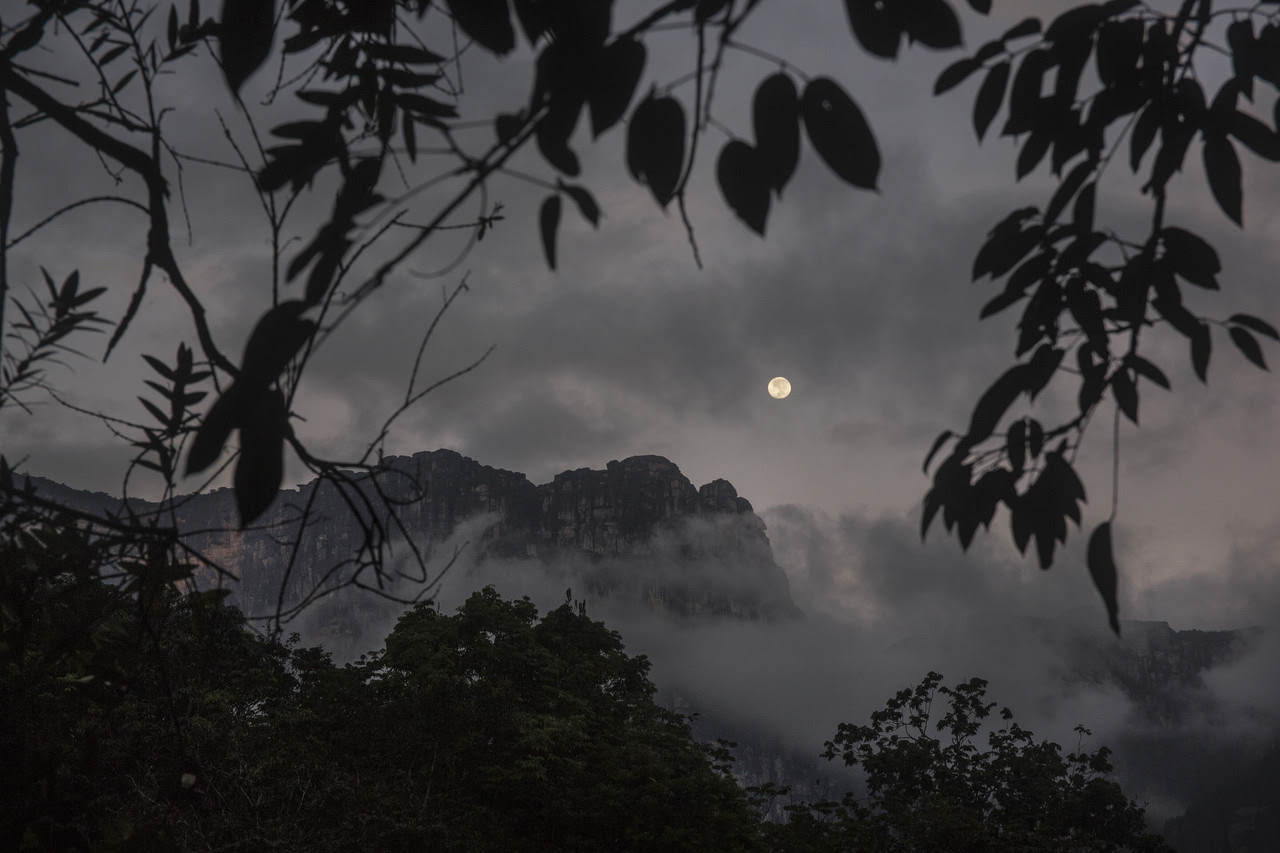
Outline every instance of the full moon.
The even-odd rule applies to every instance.
[[[768,384],[768,392],[773,398],[780,399],[787,397],[791,391],[791,384],[785,377],[774,377]]]

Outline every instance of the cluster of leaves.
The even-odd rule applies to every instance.
[[[212,377],[212,371],[196,369],[193,352],[186,344],[180,344],[176,352],[174,364],[169,365],[154,356],[144,355],[144,360],[162,381],[150,379],[144,381],[163,399],[160,404],[140,395],[139,400],[158,425],[147,425],[142,428],[142,437],[132,443],[140,450],[134,464],[159,473],[167,484],[175,480],[182,441],[192,432],[200,415],[191,408],[206,398],[208,392],[192,388]]]
[[[788,825],[775,831],[777,849],[865,849],[881,851],[951,850],[961,851],[1169,851],[1160,837],[1146,833],[1142,808],[1126,798],[1118,785],[1106,777],[1112,769],[1106,746],[1090,753],[1082,748],[1063,757],[1059,744],[1041,740],[1012,720],[1012,711],[1002,708],[1000,728],[988,730],[985,748],[975,743],[997,703],[985,701],[986,680],[974,678],[947,688],[938,673],[931,672],[915,687],[899,691],[866,725],[840,724],[824,755],[865,772],[866,798],[848,795],[841,801],[789,807],[792,817]],[[1081,726],[1076,729],[1082,741],[1090,732]],[[947,710],[938,716],[944,698]]]
[[[1262,47],[1280,41],[1280,22],[1268,4],[1215,12],[1212,0],[1184,0],[1176,14],[1164,15],[1135,0],[1113,0],[1074,7],[1044,27],[1031,17],[941,72],[934,91],[942,93],[983,71],[973,110],[974,131],[981,140],[1003,107],[1008,113],[1000,134],[1017,140],[1016,177],[1027,177],[1047,158],[1051,173],[1061,179],[1045,207],[1020,207],[995,225],[974,259],[972,277],[1004,281],[1004,289],[980,311],[984,319],[1020,305],[1015,355],[1018,360],[977,400],[967,432],[940,435],[924,465],[950,440],[955,445],[936,469],[924,505],[922,536],[940,510],[944,524],[967,547],[979,526],[989,527],[1001,503],[1009,509],[1014,544],[1023,552],[1034,539],[1041,567],[1048,568],[1067,533],[1067,518],[1080,525],[1085,492],[1072,464],[1090,420],[1109,394],[1119,415],[1139,423],[1140,379],[1167,390],[1171,385],[1163,369],[1141,354],[1142,331],[1169,328],[1188,340],[1193,371],[1204,382],[1211,354],[1210,322],[1194,313],[1182,299],[1185,287],[1217,291],[1220,256],[1202,236],[1166,221],[1166,195],[1195,138],[1199,138],[1206,181],[1225,216],[1242,224],[1242,186],[1236,141],[1270,162],[1280,160],[1280,134],[1239,103],[1253,100],[1255,77],[1280,90],[1280,55]],[[1130,239],[1095,221],[1098,194],[1107,168],[1127,140],[1129,166],[1152,201],[1152,218],[1146,235]],[[998,430],[1020,398],[1033,403],[1054,377],[1076,376],[1076,414],[1049,428],[1033,418],[1016,415],[1003,433]],[[1096,527],[1088,549],[1089,570],[1104,601],[1113,630],[1119,631],[1116,570],[1111,550],[1111,517]],[[1257,335],[1280,340],[1274,326],[1252,315],[1234,314],[1221,324],[1249,362],[1267,368]],[[1231,55],[1233,73],[1209,99],[1202,87],[1198,61],[1205,49]]]
[[[48,296],[47,303],[31,293],[30,306],[15,297],[9,302],[22,318],[12,324],[12,331],[6,330],[6,345],[0,358],[0,409],[8,402],[30,412],[18,395],[45,387],[44,373],[50,364],[67,365],[61,360],[64,355],[84,356],[66,340],[74,334],[101,331],[107,321],[88,305],[105,292],[106,288],[98,287],[81,292],[79,272],[74,270],[59,287],[45,269],[41,269]]]

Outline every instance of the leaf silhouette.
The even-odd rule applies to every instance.
[[[1046,41],[1061,43],[1082,41],[1092,34],[1105,17],[1107,13],[1101,5],[1094,3],[1089,3],[1067,10],[1054,19],[1045,30],[1044,37]]]
[[[973,411],[969,428],[964,441],[971,445],[981,442],[991,435],[1009,407],[1028,387],[1029,375],[1027,364],[1017,364],[1005,371],[980,398]]]
[[[1035,169],[1048,151],[1053,141],[1053,135],[1045,130],[1038,129],[1028,134],[1017,159],[1015,170],[1016,178],[1020,180]]]
[[[1193,233],[1177,227],[1169,226],[1162,229],[1161,236],[1166,256],[1176,273],[1191,283],[1204,288],[1214,290],[1220,289],[1215,277],[1222,269],[1219,257],[1215,249],[1204,239]]]
[[[1280,341],[1280,332],[1271,324],[1259,318],[1245,314],[1234,314],[1228,318],[1228,323],[1244,326],[1250,329],[1274,340]]]
[[[743,222],[760,236],[764,236],[770,201],[770,188],[759,151],[741,140],[731,140],[722,149],[717,161],[717,181],[728,205]]]
[[[283,445],[287,414],[284,398],[279,389],[267,389],[260,394],[256,404],[248,413],[240,431],[240,453],[233,476],[234,491],[242,529],[250,524],[268,509],[278,492],[283,478]]]
[[[640,42],[630,38],[621,38],[612,42],[603,49],[599,62],[599,72],[588,96],[588,106],[593,137],[597,137],[618,122],[624,116],[634,94],[645,66],[646,50]]]
[[[1138,394],[1134,383],[1127,370],[1121,369],[1112,376],[1111,383],[1112,392],[1121,411],[1135,425],[1139,423],[1138,412]]]
[[[301,300],[285,301],[270,310],[258,321],[246,344],[241,365],[241,374],[236,382],[250,389],[263,388],[276,379],[315,329],[314,322],[302,318],[301,314],[310,306]]]
[[[1194,371],[1199,379],[1203,382],[1207,382],[1207,370],[1211,355],[1211,339],[1208,325],[1200,321],[1195,321],[1198,323],[1190,337],[1191,357]]]
[[[962,45],[962,39],[960,23],[954,12],[945,0],[916,0],[911,6],[911,11],[902,18],[909,38],[934,49],[944,49]]]
[[[600,207],[591,193],[584,186],[572,185],[557,181],[558,188],[568,194],[578,208],[581,215],[594,227],[598,226],[601,215]]]
[[[185,474],[190,475],[204,470],[217,459],[232,431],[244,421],[249,401],[240,385],[233,384],[210,407],[194,437],[188,455]]]
[[[669,97],[657,97],[651,93],[633,112],[629,125],[626,157],[629,170],[635,178],[649,187],[660,206],[665,207],[674,197],[685,155],[685,118],[683,109],[678,101]]]
[[[958,85],[982,67],[981,62],[972,57],[966,57],[950,65],[940,73],[935,83],[933,92],[935,96],[942,94]]]
[[[561,215],[561,201],[558,194],[551,194],[543,203],[540,209],[539,224],[543,249],[549,268],[554,271],[556,267],[556,241],[557,231]]]
[[[1225,214],[1238,225],[1242,225],[1242,184],[1241,167],[1233,145],[1225,135],[1216,134],[1206,137],[1203,148],[1203,163],[1212,194]]]
[[[973,117],[974,128],[978,139],[983,139],[1003,100],[1011,72],[1011,64],[1007,60],[992,67],[988,72],[975,98]]]
[[[876,3],[869,0],[845,0],[846,13],[852,30],[859,43],[871,54],[883,58],[895,58],[898,52],[902,33],[901,23],[898,18],[896,3]]]
[[[1117,636],[1121,633],[1118,617],[1118,575],[1113,556],[1111,529],[1110,521],[1098,525],[1091,536],[1087,548],[1087,565],[1092,581],[1104,601],[1111,629]]]
[[[1001,37],[1001,41],[1007,41],[1025,37],[1037,34],[1041,32],[1041,23],[1039,19],[1034,17],[1029,17],[1024,19],[1006,31]]]
[[[803,94],[802,108],[806,129],[811,143],[821,158],[838,177],[855,186],[875,190],[880,167],[880,155],[871,129],[861,111],[852,99],[831,78],[815,78],[808,83]]]
[[[1072,214],[1072,222],[1079,233],[1091,233],[1094,229],[1094,217],[1096,206],[1096,182],[1089,182],[1077,195]]]
[[[1155,384],[1167,390],[1171,387],[1169,380],[1162,370],[1152,362],[1136,353],[1131,353],[1125,357],[1125,363],[1133,367],[1135,374],[1143,376]]]
[[[1231,53],[1232,66],[1235,77],[1241,84],[1247,97],[1252,99],[1253,79],[1258,62],[1258,43],[1254,37],[1252,20],[1247,17],[1235,21],[1227,27],[1226,34]]]
[[[768,176],[771,187],[780,196],[783,188],[793,175],[798,163],[800,136],[799,122],[800,110],[799,96],[792,78],[784,73],[777,73],[765,79],[757,88],[753,101],[753,127],[761,164]]]
[[[1271,162],[1280,161],[1280,135],[1263,122],[1248,114],[1237,111],[1233,111],[1228,118],[1229,133],[1257,155]]]
[[[1065,354],[1065,350],[1054,347],[1050,344],[1043,344],[1036,351],[1026,366],[1025,376],[1026,390],[1032,402],[1036,397],[1047,385],[1051,381]]]
[[[1021,473],[1025,464],[1026,444],[1026,420],[1019,420],[1010,425],[1006,438],[1006,443],[1008,456],[1012,470],[1016,473]]]
[[[1043,226],[1032,226],[1023,230],[1022,225],[1029,218],[1040,213],[1036,207],[1025,207],[1013,211],[990,232],[987,240],[976,254],[971,274],[974,280],[987,273],[996,279],[1008,272],[1038,244],[1044,232]]]
[[[1043,448],[1044,435],[1042,425],[1037,421],[1032,418],[1029,422],[1027,435],[1028,447],[1028,451],[1031,458],[1035,458],[1039,456]]]
[[[1139,115],[1130,136],[1130,163],[1132,171],[1136,174],[1141,164],[1142,159],[1152,143],[1160,126],[1162,110],[1156,102],[1151,102]]]
[[[525,118],[523,114],[513,114],[499,113],[494,120],[495,132],[500,143],[506,144],[516,136],[524,125]]]
[[[224,0],[219,35],[220,59],[225,78],[232,91],[237,93],[244,82],[266,59],[270,52],[273,38],[275,7],[274,0]]]
[[[1044,213],[1044,221],[1049,224],[1053,224],[1066,205],[1075,195],[1079,191],[1085,180],[1093,171],[1094,165],[1093,161],[1087,159],[1074,167],[1070,173],[1064,178],[1052,197]]]
[[[1123,85],[1133,78],[1141,57],[1144,28],[1142,21],[1136,18],[1124,20],[1109,20],[1102,25],[1098,35],[1096,53],[1096,62],[1099,78],[1105,86]]]
[[[929,465],[933,458],[947,440],[953,437],[952,430],[944,430],[937,438],[927,454],[923,463],[922,470],[927,473]]]
[[[1263,370],[1268,370],[1260,345],[1250,332],[1239,326],[1231,326],[1228,331],[1232,341],[1244,356],[1251,362]]]
[[[515,35],[507,0],[448,0],[449,12],[457,24],[465,33],[490,52],[500,55],[510,52],[515,47]]]
[[[514,0],[513,5],[522,29],[531,45],[536,43],[539,38],[546,30],[546,24],[541,6],[540,0]]]
[[[697,6],[695,12],[695,21],[700,24],[704,23],[722,10],[729,2],[729,0],[698,0]]]
[[[538,149],[549,163],[565,175],[574,176],[580,174],[580,164],[577,156],[567,143],[575,129],[582,103],[569,98],[553,99],[547,112],[538,122],[535,139]]]
[[[1034,129],[1038,126],[1041,113],[1042,90],[1046,73],[1052,66],[1052,55],[1047,48],[1035,48],[1023,56],[1013,77],[1009,93],[1008,118],[1002,130],[1002,135],[1017,135]]]

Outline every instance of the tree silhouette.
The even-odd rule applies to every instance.
[[[1174,178],[1186,165],[1193,141],[1199,143],[1205,179],[1224,216],[1243,227],[1241,168],[1236,142],[1271,163],[1280,160],[1280,133],[1256,116],[1255,79],[1280,90],[1280,19],[1273,3],[1215,9],[1212,0],[1183,0],[1175,14],[1163,14],[1136,0],[1117,0],[1072,8],[1044,27],[1031,17],[941,72],[934,90],[941,94],[983,70],[972,117],[980,140],[1003,107],[1007,117],[1001,133],[1018,139],[1015,173],[1020,180],[1046,160],[1060,183],[1044,207],[1020,207],[996,224],[975,257],[971,275],[1004,281],[1004,289],[981,310],[982,318],[1021,306],[1014,363],[977,401],[967,430],[940,434],[924,464],[950,442],[952,451],[938,464],[924,505],[922,536],[940,510],[944,524],[967,547],[980,524],[988,528],[1000,503],[1009,509],[1014,542],[1023,553],[1034,538],[1041,568],[1051,567],[1056,543],[1065,542],[1068,518],[1079,525],[1085,492],[1073,464],[1087,428],[1109,395],[1113,410],[1113,441],[1117,443],[1120,417],[1139,423],[1140,380],[1168,390],[1170,383],[1161,367],[1143,355],[1154,337],[1171,332],[1186,339],[1195,375],[1205,382],[1212,349],[1211,326],[1221,327],[1248,361],[1267,369],[1258,336],[1280,340],[1275,326],[1249,314],[1233,314],[1223,322],[1196,315],[1182,301],[1185,286],[1218,291],[1219,256],[1205,238],[1167,220],[1167,203]],[[1095,220],[1096,194],[1118,155],[1142,181],[1141,193],[1150,198],[1150,225],[1135,235]],[[1106,606],[1111,628],[1118,633],[1117,570],[1111,550],[1118,498],[1113,487],[1111,515],[1095,527],[1087,547],[1088,570]],[[1074,376],[1077,406],[1075,415],[1048,428],[1033,417],[1006,418],[1011,407],[1024,395],[1033,402],[1052,380]],[[1208,54],[1230,56],[1232,73],[1209,96]]]
[[[1001,708],[999,729],[987,722],[997,704],[985,701],[986,681],[976,678],[947,687],[938,673],[930,672],[917,686],[898,691],[864,726],[842,722],[822,757],[862,769],[865,775],[866,796],[846,795],[840,803],[826,802],[788,807],[791,820],[784,826],[771,829],[775,850],[846,849],[889,851],[942,850],[969,851],[1171,851],[1161,838],[1146,831],[1143,808],[1128,798],[1109,776],[1112,769],[1107,746],[1091,752],[1082,748],[1090,730],[1077,725],[1078,749],[1064,756],[1060,745],[1036,737],[1013,720],[1012,710]]]
[[[218,18],[203,16],[196,0],[180,6],[139,0],[39,0],[0,30],[0,328],[6,333],[0,406],[20,406],[34,394],[57,394],[43,370],[71,340],[105,321],[89,308],[104,288],[81,289],[73,272],[58,289],[46,274],[51,299],[20,298],[8,279],[10,249],[46,224],[84,205],[126,205],[146,215],[137,242],[141,262],[133,297],[108,338],[105,359],[128,332],[161,275],[185,305],[194,340],[168,361],[151,356],[144,424],[112,412],[101,415],[138,450],[133,465],[157,472],[174,498],[181,474],[210,477],[231,465],[241,526],[257,521],[279,493],[286,451],[337,491],[364,531],[343,577],[378,587],[397,521],[373,477],[382,443],[396,419],[441,383],[420,383],[422,352],[451,297],[427,329],[404,397],[377,434],[348,460],[319,459],[293,429],[292,417],[308,366],[319,348],[424,247],[448,230],[464,230],[474,246],[504,217],[487,193],[494,180],[532,181],[549,192],[536,216],[546,263],[555,269],[565,199],[594,227],[602,208],[580,177],[578,126],[585,120],[592,139],[625,130],[625,167],[662,208],[676,207],[697,260],[697,240],[684,202],[691,173],[716,134],[715,175],[726,205],[760,237],[806,146],[842,183],[878,191],[881,159],[872,129],[853,97],[832,77],[807,75],[775,56],[755,88],[749,128],[732,129],[715,115],[715,94],[727,54],[770,55],[738,34],[765,4],[760,0],[671,0],[639,13],[599,0],[444,0],[224,0]],[[1003,133],[1019,141],[1014,174],[1019,180],[1045,164],[1061,181],[1044,207],[1020,207],[996,224],[974,260],[973,275],[1005,282],[981,316],[1023,306],[1012,364],[977,402],[967,429],[941,434],[925,465],[946,448],[924,501],[922,535],[938,514],[965,548],[1004,503],[1019,550],[1034,541],[1041,566],[1047,568],[1086,496],[1074,462],[1086,430],[1104,402],[1137,424],[1140,380],[1167,388],[1169,381],[1143,348],[1167,329],[1187,339],[1195,372],[1206,379],[1213,325],[1221,326],[1248,361],[1266,367],[1258,337],[1280,337],[1270,323],[1243,313],[1212,323],[1182,304],[1182,287],[1218,289],[1219,256],[1205,239],[1165,219],[1168,194],[1196,141],[1208,182],[1226,217],[1242,224],[1243,196],[1236,142],[1268,160],[1280,159],[1280,133],[1258,115],[1255,81],[1280,88],[1280,11],[1271,3],[1215,9],[1212,0],[1186,0],[1171,14],[1131,0],[1074,7],[1045,26],[1032,17],[945,69],[934,88],[939,95],[982,73],[974,104],[974,130],[983,139],[1003,109]],[[162,77],[183,74],[204,55],[216,61],[250,131],[239,138],[226,129],[235,169],[256,190],[269,232],[272,306],[256,320],[237,363],[208,323],[204,294],[187,278],[171,229],[188,163],[166,131]],[[122,187],[114,196],[87,195],[52,212],[15,211],[21,134],[56,134],[102,164]],[[894,60],[907,44],[945,50],[961,46],[961,17],[947,0],[845,0],[852,37],[867,55]],[[510,111],[475,117],[460,82],[470,52],[506,57],[522,40],[534,51],[531,92]],[[1096,197],[1117,154],[1125,154],[1153,209],[1146,233],[1126,235],[1095,219]],[[1111,555],[1111,515],[1092,532],[1087,562],[1114,629],[1118,630],[1117,571]],[[1078,384],[1077,413],[1059,425],[1009,414],[1015,403],[1072,378]],[[106,531],[123,526],[216,568],[208,556],[185,551],[173,517],[136,519],[126,507],[117,516],[80,520]],[[673,27],[693,36],[688,71],[654,68],[645,40]],[[322,197],[329,214],[300,249],[281,238],[291,212]],[[22,488],[0,465],[6,517],[60,510]],[[265,75],[277,45],[281,56],[264,108],[238,100],[247,79]],[[1206,54],[1230,56],[1232,75],[1209,96],[1201,65]],[[526,148],[539,153],[542,175],[514,172],[508,162]],[[43,65],[44,56],[73,54],[75,68]],[[967,0],[972,13],[987,14],[991,0]],[[298,508],[299,532],[311,514],[310,503]]]

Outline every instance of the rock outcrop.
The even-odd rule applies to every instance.
[[[584,468],[558,474],[550,483],[535,486],[522,474],[486,466],[447,449],[385,459],[378,473],[353,475],[345,493],[328,482],[282,491],[270,509],[250,529],[239,530],[233,494],[228,488],[176,499],[168,508],[193,552],[240,581],[233,586],[232,599],[250,615],[266,615],[311,593],[333,589],[347,582],[357,567],[352,558],[363,546],[368,513],[353,496],[379,494],[376,520],[390,532],[390,563],[411,576],[421,571],[410,557],[416,549],[430,570],[446,563],[463,532],[468,536],[467,565],[504,559],[533,572],[570,575],[581,595],[637,604],[681,616],[708,615],[755,619],[789,618],[800,614],[791,599],[787,578],[774,560],[763,522],[729,482],[719,479],[697,489],[673,462],[658,456],[637,456],[608,463],[603,471]],[[72,490],[44,481],[38,486],[67,502]],[[204,585],[217,583],[219,571],[205,567],[198,576]],[[111,501],[106,495],[82,495],[93,505]],[[156,506],[134,501],[135,512],[155,511]],[[367,575],[360,580],[372,586],[377,580]]]
[[[1207,710],[1212,701],[1202,676],[1212,669],[1239,659],[1253,644],[1260,632],[1254,628],[1222,631],[1176,630],[1164,621],[1126,621],[1122,624],[1123,640],[1071,633],[1049,633],[1051,641],[1058,646],[1067,667],[1063,677],[1068,682],[1117,686],[1133,702],[1144,723],[1169,729],[1177,728],[1189,719]]]

